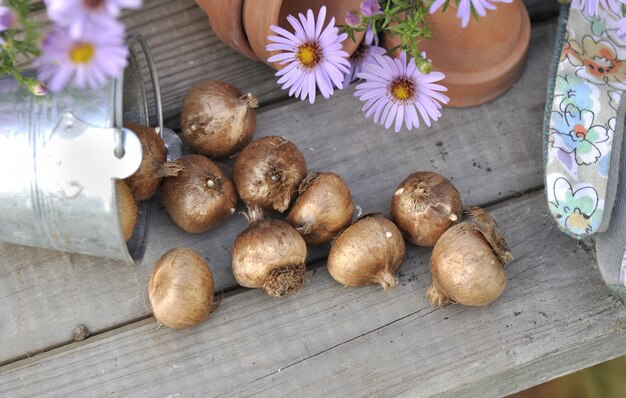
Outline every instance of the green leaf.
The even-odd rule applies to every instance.
[[[472,4],[471,9],[471,13],[473,17],[474,17],[476,21],[479,21],[479,16],[474,6]]]
[[[442,9],[442,13],[446,12],[447,8],[448,9],[450,2],[450,0],[447,0],[444,4]]]
[[[386,54],[388,55],[391,54],[397,50],[401,48],[400,44],[395,46],[387,50]]]
[[[29,16],[31,1],[27,0],[7,0],[6,4],[16,13],[18,21],[15,27],[7,31],[3,32],[2,36],[5,41],[4,47],[0,53],[0,77],[5,76],[12,76],[21,84],[25,81],[21,74],[21,70],[16,66],[16,60],[21,57],[23,59],[29,60],[40,55],[41,51],[39,44],[39,24],[31,20]]]

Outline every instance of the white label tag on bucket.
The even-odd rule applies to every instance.
[[[57,176],[66,181],[93,181],[93,179],[114,178],[122,179],[131,176],[138,168],[142,159],[142,151],[141,144],[138,138],[131,130],[112,128],[97,128],[83,122],[70,113],[65,113],[60,119],[45,147],[46,156],[58,167]],[[116,156],[117,137],[121,137],[123,152],[121,157]]]

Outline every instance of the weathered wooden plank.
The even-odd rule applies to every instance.
[[[319,100],[313,107],[306,103],[293,103],[259,112],[258,135],[281,134],[294,141],[304,152],[311,169],[335,171],[345,178],[355,198],[365,211],[386,211],[390,194],[404,177],[415,170],[434,170],[452,178],[467,203],[487,203],[542,185],[541,123],[549,59],[554,39],[554,24],[548,24],[534,30],[527,70],[518,84],[506,95],[488,105],[466,110],[447,109],[443,118],[434,128],[396,134],[384,130],[363,119],[358,101],[348,90],[327,101]],[[69,341],[73,328],[81,322],[94,332],[105,330],[148,316],[150,312],[145,292],[152,266],[163,253],[175,246],[190,247],[208,259],[215,276],[217,291],[235,286],[230,267],[230,250],[237,234],[245,228],[245,219],[239,215],[232,217],[219,229],[204,234],[190,235],[180,230],[159,207],[157,198],[152,215],[151,231],[144,261],[136,267],[95,258],[1,244],[0,299],[5,304],[0,307],[0,364]]]
[[[573,370],[626,352],[626,307],[611,297],[594,266],[594,252],[560,233],[546,210],[542,191],[506,202],[492,210],[510,244],[516,259],[507,268],[509,283],[502,297],[489,307],[477,308],[450,306],[438,310],[427,303],[424,294],[429,284],[429,252],[411,247],[398,287],[386,294],[380,287],[344,288],[330,278],[324,267],[309,273],[305,287],[299,294],[276,300],[259,291],[246,291],[227,298],[207,322],[190,330],[172,331],[148,320],[0,369],[3,381],[0,392],[8,397],[33,395],[70,396],[128,395],[269,396],[428,396],[450,392],[472,392],[448,396],[500,396]]]
[[[547,353],[537,359],[514,368],[486,376],[478,382],[468,384],[442,394],[441,398],[447,398],[482,396],[503,396],[523,390],[528,387],[535,386],[548,381],[571,373],[624,355],[624,350],[616,346],[623,343],[626,337],[624,331],[626,324],[622,318],[607,326],[609,333],[595,337],[590,341],[586,341],[583,345],[573,344],[566,348],[561,348],[557,351]],[[546,369],[554,369],[550,372],[545,373]],[[408,396],[411,391],[407,391]]]

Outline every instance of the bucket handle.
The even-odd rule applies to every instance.
[[[129,47],[137,43],[140,45],[146,59],[146,63],[148,67],[155,100],[156,114],[158,126],[157,131],[162,141],[164,138],[164,122],[162,101],[160,87],[155,62],[152,53],[148,44],[144,37],[140,34],[129,34],[127,41]],[[125,155],[124,143],[124,133],[123,129],[117,129],[115,137],[115,153],[116,157],[121,158]]]

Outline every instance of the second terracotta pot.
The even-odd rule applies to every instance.
[[[451,98],[448,106],[457,107],[469,107],[488,102],[505,93],[516,81],[523,70],[530,39],[530,22],[527,10],[521,0],[515,0],[511,3],[498,3],[496,10],[488,11],[486,16],[478,20],[472,19],[466,28],[461,28],[461,22],[456,16],[456,10],[452,7],[444,13],[438,12],[429,16],[428,21],[433,33],[433,40],[423,40],[420,44],[420,49],[426,52],[428,58],[432,60],[434,70],[445,73],[446,77],[442,82],[448,89],[447,95]],[[384,45],[390,49],[399,43],[398,37],[384,37]]]
[[[278,63],[268,63],[267,59],[278,52],[266,51],[265,46],[269,43],[267,37],[276,34],[270,29],[270,25],[279,25],[292,33],[293,29],[286,19],[289,14],[297,17],[298,13],[306,14],[309,8],[317,16],[321,7],[325,5],[327,9],[325,25],[329,22],[331,18],[335,16],[335,24],[339,25],[343,24],[346,13],[351,10],[357,10],[362,0],[243,0],[243,25],[251,47],[259,58],[275,69],[282,69]],[[357,43],[348,38],[344,41],[343,48],[349,55],[353,54],[363,37],[363,32],[357,35]]]

